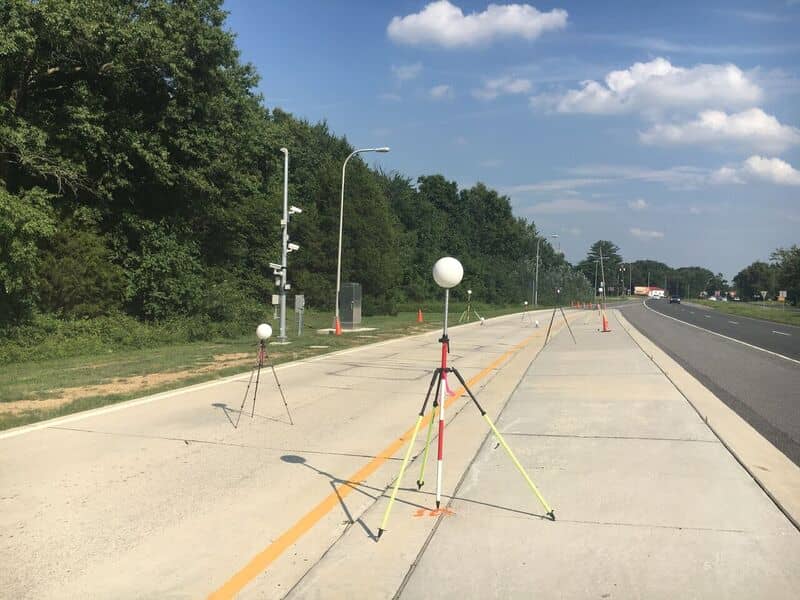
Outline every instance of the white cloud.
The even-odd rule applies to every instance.
[[[764,91],[747,74],[733,64],[702,64],[688,68],[674,66],[665,58],[658,58],[646,63],[636,63],[627,69],[609,72],[606,76],[604,82],[584,81],[581,88],[568,91],[559,95],[541,95],[532,98],[532,106],[551,108],[563,113],[615,114],[635,112],[653,114],[669,108],[740,107],[754,104],[761,100]]]
[[[629,229],[630,233],[635,237],[641,240],[652,240],[661,239],[664,237],[664,233],[659,231],[651,230],[646,230],[634,227]]]
[[[419,76],[422,70],[422,64],[418,62],[417,63],[405,65],[392,66],[391,69],[394,76],[399,82],[402,82],[414,79]]]
[[[448,85],[443,84],[435,86],[429,90],[429,94],[432,99],[437,100],[443,100],[452,98],[454,95],[452,88]]]
[[[599,212],[604,212],[612,209],[609,205],[598,203],[594,203],[578,198],[564,198],[556,200],[538,203],[527,208],[525,212],[529,214],[549,214],[572,213]]]
[[[656,169],[636,166],[616,165],[595,165],[567,169],[571,173],[581,177],[594,178],[604,178],[600,180],[609,183],[623,180],[665,184],[668,188],[681,190],[690,189],[696,189],[707,181],[709,170],[703,168],[688,166],[678,166],[661,169]]]
[[[709,110],[701,112],[696,120],[680,124],[659,124],[640,134],[640,139],[646,144],[706,144],[717,145],[724,144],[726,148],[731,142],[764,151],[779,152],[792,145],[800,143],[800,129],[782,124],[774,117],[757,108],[752,108],[741,112],[732,114],[717,110]]]
[[[472,94],[475,98],[483,100],[492,100],[501,95],[522,94],[530,91],[532,87],[531,81],[527,79],[515,78],[505,76],[494,79],[487,80],[482,88],[473,90]]]
[[[451,48],[484,45],[501,38],[521,38],[532,41],[546,31],[562,29],[567,25],[568,14],[565,10],[555,9],[548,12],[541,12],[531,5],[525,4],[490,4],[485,11],[465,15],[459,7],[446,0],[437,0],[426,5],[422,11],[401,17],[394,16],[387,27],[387,34],[394,42],[410,45],[435,45]]]
[[[743,169],[746,174],[752,177],[765,180],[780,185],[800,185],[800,171],[796,170],[788,163],[778,158],[767,158],[755,155],[749,158],[745,161]]]
[[[742,184],[744,181],[739,174],[736,168],[729,167],[725,166],[712,173],[710,176],[711,183],[720,184]]]
[[[572,179],[560,179],[544,181],[530,184],[524,184],[505,187],[501,191],[506,194],[534,192],[545,192],[558,191],[564,193],[571,193],[572,189],[578,187],[582,187],[605,183],[609,180],[602,178],[574,178]]]
[[[800,172],[788,163],[778,158],[769,158],[753,155],[740,165],[735,167],[725,166],[714,172],[711,176],[711,182],[719,184],[742,184],[749,181],[758,180],[780,185],[800,186]]]
[[[649,207],[647,203],[643,198],[638,198],[638,199],[628,202],[629,208],[636,211],[642,211]]]

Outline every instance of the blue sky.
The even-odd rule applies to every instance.
[[[652,258],[675,266],[702,265],[731,276],[755,259],[766,260],[773,249],[800,241],[800,0],[766,0],[759,2],[560,2],[512,3],[458,0],[377,2],[367,1],[293,0],[289,2],[227,0],[228,26],[236,35],[243,59],[258,67],[265,103],[314,122],[322,120],[356,146],[390,145],[392,153],[375,156],[374,164],[413,177],[438,172],[466,187],[480,180],[510,197],[516,214],[535,221],[543,233],[556,233],[567,258],[577,263],[596,239],[610,239],[620,246],[625,260]]]

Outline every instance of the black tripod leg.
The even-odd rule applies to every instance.
[[[548,342],[549,338],[554,319],[556,313],[556,309],[554,306],[547,332],[545,341],[543,345],[544,347]]]
[[[252,406],[251,411],[251,418],[255,417],[254,416],[254,411],[255,407],[258,388],[259,384],[260,372],[263,365],[263,358],[261,355],[259,358],[259,362],[257,367],[256,376]]]
[[[561,311],[561,312],[571,336],[574,343],[575,344],[577,344],[576,340],[568,320],[563,310],[563,308],[559,307]]]
[[[238,428],[238,426],[245,403],[249,393],[249,390],[251,386],[256,369],[254,368],[251,372],[246,390],[243,398],[234,428]]]
[[[268,363],[272,371],[274,377],[282,399],[285,406],[288,417],[289,417],[290,425],[293,425],[293,420],[289,410],[288,404],[283,391],[275,369],[273,364],[269,356],[265,350],[265,356]]]

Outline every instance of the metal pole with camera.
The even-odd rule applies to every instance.
[[[282,231],[281,236],[281,244],[282,256],[280,265],[271,264],[274,275],[279,278],[278,284],[280,289],[279,294],[279,306],[280,310],[279,333],[278,339],[282,343],[286,343],[287,339],[286,330],[286,296],[291,287],[287,281],[288,271],[288,254],[293,251],[299,250],[299,245],[289,242],[288,226],[291,215],[302,213],[302,209],[288,204],[288,183],[289,161],[288,149],[284,147],[279,150],[284,154],[284,176],[283,199],[283,210],[281,222]]]
[[[260,377],[260,372],[266,360],[272,371],[274,378],[288,415],[290,425],[293,425],[293,420],[282,388],[273,364],[269,357],[266,346],[266,342],[272,335],[272,327],[266,323],[261,323],[256,330],[256,335],[259,340],[257,364],[251,373],[240,408],[234,428],[237,428],[255,375],[255,383],[251,413],[251,420],[254,416],[255,407]]]
[[[449,352],[448,321],[449,297],[450,289],[458,285],[463,277],[463,268],[460,262],[452,257],[443,257],[436,262],[433,268],[433,277],[436,283],[445,290],[443,327],[441,340],[441,366],[435,369],[431,378],[426,396],[421,408],[398,475],[395,481],[378,533],[378,540],[386,530],[390,513],[406,469],[435,384],[438,403],[434,403],[424,455],[427,459],[434,416],[438,411],[438,441],[437,466],[436,509],[440,509],[442,494],[443,450],[446,400],[447,376],[450,372],[457,378],[462,387],[461,391],[451,396],[450,403],[465,392],[488,424],[495,438],[503,448],[530,488],[544,508],[548,517],[554,521],[555,517],[553,509],[549,506],[486,412],[479,403],[462,376],[456,368],[447,366],[447,356]],[[424,483],[422,470],[417,485],[420,490]]]

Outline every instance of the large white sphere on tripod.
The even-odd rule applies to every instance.
[[[442,257],[433,265],[433,277],[435,281],[440,287],[449,289],[454,287],[460,283],[463,277],[463,267],[459,261],[452,257]]]
[[[262,323],[257,327],[256,332],[257,337],[261,340],[265,340],[271,337],[273,331],[271,326],[266,323]]]

